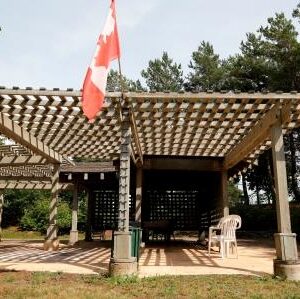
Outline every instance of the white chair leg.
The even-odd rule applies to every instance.
[[[220,251],[222,259],[224,258],[224,247],[225,243],[224,245],[224,240],[221,239],[220,242]]]
[[[235,239],[235,246],[236,254],[236,258],[238,258],[238,254],[237,241]]]

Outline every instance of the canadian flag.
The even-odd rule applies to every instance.
[[[105,92],[110,61],[111,61],[120,57],[120,51],[118,34],[116,20],[115,5],[115,1],[111,0],[109,12],[105,24],[104,28],[98,39],[96,50],[92,62],[87,71],[83,85],[82,100],[82,107],[84,113],[90,121],[93,121],[96,115],[102,108],[105,96]]]

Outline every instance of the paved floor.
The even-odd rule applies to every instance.
[[[249,240],[245,239],[238,242],[238,259],[233,255],[228,258],[222,259],[217,251],[212,253],[209,257],[206,248],[194,242],[172,242],[168,245],[158,242],[145,247],[140,258],[139,267],[139,276],[167,275],[165,274],[177,275],[202,274],[235,274],[260,275],[268,273],[272,274],[273,260],[275,253],[272,240]],[[96,241],[88,243],[82,242],[75,247],[71,247],[61,244],[60,250],[56,252],[47,252],[43,250],[43,245],[41,241],[14,241],[4,241],[0,243],[0,270],[12,270],[45,271],[89,274],[106,273],[108,269],[108,265],[110,257],[110,243]]]

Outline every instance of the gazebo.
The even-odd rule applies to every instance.
[[[221,211],[222,216],[229,214],[226,186],[228,178],[251,165],[264,150],[272,147],[276,194],[276,203],[278,231],[275,235],[276,255],[273,272],[277,275],[300,279],[300,266],[297,253],[296,236],[291,230],[286,171],[282,135],[300,124],[300,94],[296,92],[286,93],[266,93],[216,92],[210,91],[198,93],[142,92],[107,93],[104,108],[93,123],[88,123],[80,108],[81,91],[52,89],[10,88],[0,87],[0,131],[2,135],[13,141],[13,145],[1,145],[0,150],[0,189],[51,189],[52,197],[49,224],[44,248],[57,248],[57,231],[56,220],[58,191],[65,188],[72,188],[74,196],[72,226],[70,237],[72,243],[77,242],[77,195],[79,183],[89,190],[90,223],[95,222],[94,214],[96,198],[106,200],[107,206],[115,210],[117,216],[114,237],[114,249],[110,264],[111,275],[136,273],[137,269],[137,260],[131,256],[131,234],[129,230],[130,214],[137,223],[143,218],[153,220],[160,213],[173,216],[178,227],[194,226],[199,214],[193,214],[190,222],[186,221],[182,202],[187,203],[187,213],[198,208],[204,212]],[[155,204],[167,191],[177,205],[165,206],[154,213]],[[73,158],[97,159],[103,163],[75,163]],[[200,193],[201,180],[206,186],[205,192]],[[130,192],[135,201],[130,202]],[[146,207],[147,213],[143,212],[143,203]]]

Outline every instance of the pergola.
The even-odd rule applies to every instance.
[[[99,114],[94,123],[89,123],[80,109],[81,91],[63,90],[5,88],[0,87],[0,133],[15,143],[11,145],[0,146],[0,188],[32,188],[51,189],[52,195],[50,222],[46,242],[50,247],[57,237],[55,216],[58,190],[69,186],[59,182],[59,169],[75,167],[74,158],[89,158],[104,161],[119,160],[119,205],[118,228],[114,235],[114,255],[111,261],[111,272],[124,274],[136,271],[136,261],[131,257],[129,223],[129,196],[130,160],[136,167],[136,220],[140,221],[140,209],[142,198],[142,172],[146,169],[189,169],[218,172],[221,176],[219,203],[225,215],[229,213],[226,186],[228,175],[232,175],[254,163],[260,153],[272,146],[274,171],[276,186],[276,200],[278,231],[275,235],[277,259],[274,263],[276,273],[294,271],[295,267],[299,270],[296,242],[296,236],[291,231],[283,140],[283,133],[298,126],[300,122],[300,94],[296,92],[285,93],[200,92],[202,93],[142,92],[107,93],[103,110]],[[75,219],[72,224],[73,240],[76,240],[76,199],[73,214]]]

